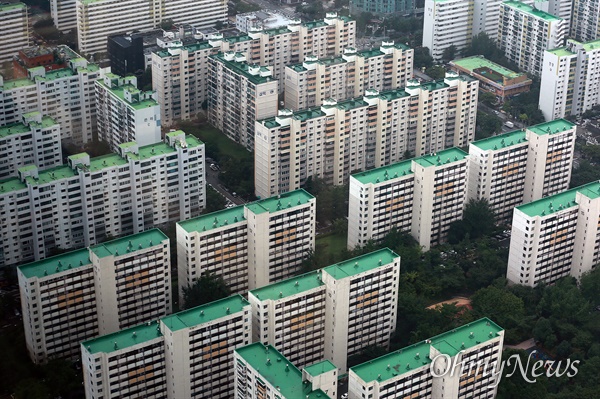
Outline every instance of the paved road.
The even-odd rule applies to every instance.
[[[230,190],[226,190],[224,186],[220,182],[218,177],[219,173],[218,171],[213,171],[210,167],[210,162],[207,161],[205,166],[206,172],[206,176],[207,190],[210,186],[214,189],[226,199],[237,205],[240,205],[246,203],[243,199],[237,196],[235,197],[231,194]]]

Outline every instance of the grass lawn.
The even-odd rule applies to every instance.
[[[342,255],[342,251],[346,249],[347,241],[345,234],[326,234],[317,236],[316,241],[316,247],[317,251],[326,253],[334,259],[334,263],[343,260],[341,257]]]
[[[220,154],[227,155],[234,159],[252,158],[252,154],[249,152],[242,146],[236,143],[231,140],[217,129],[208,125],[198,126],[197,124],[188,122],[181,122],[180,124],[181,130],[188,134],[191,134],[197,137],[202,141],[206,143],[210,143],[214,145],[218,148]]]

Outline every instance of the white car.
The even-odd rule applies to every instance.
[[[343,393],[345,394],[342,394],[341,398],[343,399],[347,399],[348,397],[348,393]]]

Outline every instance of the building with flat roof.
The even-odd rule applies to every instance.
[[[91,158],[86,152],[68,157],[68,164],[41,171],[33,164],[18,168],[19,177],[0,180],[0,264],[7,265],[42,259],[54,248],[73,249],[96,244],[109,237],[138,233],[170,221],[175,221],[199,215],[205,204],[204,163],[204,144],[192,136],[186,136],[181,130],[167,134],[164,142],[141,147],[134,143],[120,144],[120,153]]]
[[[280,13],[264,10],[260,10],[262,11],[250,12],[236,15],[235,20],[236,29],[242,32],[248,32],[254,29],[273,29],[287,26],[293,20],[288,17]]]
[[[520,70],[538,76],[542,74],[544,51],[562,46],[568,32],[568,21],[518,1],[508,1],[501,4],[497,38],[497,45],[505,54],[507,59],[517,64]]]
[[[45,363],[48,359],[63,358],[76,359],[79,355],[79,342],[100,335],[110,333],[161,317],[171,312],[172,303],[171,298],[169,240],[160,230],[154,229],[140,233],[20,266],[17,269],[27,349],[34,363]]]
[[[570,275],[579,279],[583,273],[589,271],[598,263],[600,255],[600,232],[598,220],[600,220],[600,182],[593,182],[588,184],[534,201],[515,208],[513,219],[507,273],[507,279],[513,283],[534,287],[540,283],[551,284],[560,278]]]
[[[247,63],[271,67],[273,79],[278,80],[279,90],[284,90],[285,66],[303,62],[306,57],[312,55],[321,58],[330,57],[340,54],[344,48],[355,46],[356,23],[347,17],[339,16],[335,13],[327,13],[325,19],[304,23],[299,20],[293,20],[285,27],[261,30],[253,29],[246,34],[226,38],[221,34],[209,35],[208,40],[190,44],[182,43],[174,43],[165,49],[152,53],[152,75],[153,87],[157,92],[162,111],[161,119],[164,126],[170,126],[177,120],[187,120],[193,118],[202,108],[202,104],[208,99],[209,55],[230,51],[245,53]]]
[[[382,91],[390,90],[405,86],[412,77],[414,51],[405,45],[391,41],[384,41],[378,49],[359,51],[353,48],[346,48],[340,56],[332,58],[326,58],[306,57],[303,63],[285,66],[285,108],[295,111],[322,105],[325,99],[340,101],[359,96],[367,89]]]
[[[19,50],[17,55],[13,57],[12,68],[13,66],[13,78],[16,79],[27,78],[28,74],[28,69],[40,66],[44,66],[47,71],[61,68],[65,66],[56,63],[57,54],[56,50],[50,47],[40,46],[36,46],[24,48]]]
[[[545,52],[541,80],[539,104],[540,109],[547,120],[572,116],[578,116],[600,104],[600,85],[592,83],[600,79],[600,70],[596,67],[600,62],[600,39],[594,41],[583,43],[568,39],[566,47],[556,48]]]
[[[78,28],[77,27],[76,0],[50,0],[50,13],[56,28],[62,32],[65,33]]]
[[[107,37],[107,50],[110,61],[111,72],[120,76],[143,73],[146,69],[144,51],[144,34],[117,34]]]
[[[180,304],[183,302],[183,290],[205,273],[213,273],[222,277],[234,293],[244,293],[248,290],[261,287],[295,275],[299,272],[302,262],[314,248],[316,199],[304,190],[298,190],[273,197],[211,213],[177,223],[177,248]]]
[[[156,100],[156,92],[142,91],[137,88],[137,80],[135,76],[121,77],[111,73],[107,73],[95,82],[95,88],[97,115],[98,135],[99,140],[108,143],[114,152],[118,152],[118,146],[124,143],[135,142],[140,146],[144,146],[159,143],[161,139],[160,107]]]
[[[78,34],[78,46],[81,52],[87,55],[106,52],[107,48],[107,36],[119,32],[130,32],[134,31],[145,32],[159,27],[163,21],[170,20],[178,24],[192,24],[200,29],[214,26],[218,22],[225,22],[227,18],[227,4],[225,0],[200,0],[192,2],[185,0],[154,0],[147,2],[140,0],[76,0],[75,9]]]
[[[249,303],[239,294],[164,317],[160,319],[89,340],[81,343],[81,356],[83,365],[84,383],[87,398],[103,398],[108,391],[114,396],[157,398],[188,398],[195,397],[224,399],[233,397],[235,368],[233,351],[250,343],[250,331],[251,315]]]
[[[422,46],[428,48],[432,57],[437,61],[442,59],[444,51],[452,45],[459,51],[463,49],[469,44],[473,35],[473,25],[474,3],[470,0],[425,0],[425,7]]]
[[[256,120],[268,118],[276,115],[278,106],[278,80],[273,78],[272,72],[269,67],[248,63],[245,54],[233,52],[224,52],[209,57],[208,112],[208,121],[232,140],[242,145],[249,151],[254,151],[254,130]]]
[[[600,39],[600,8],[596,0],[574,0],[573,3],[570,36],[576,40],[583,42],[593,41],[599,39]]]
[[[13,57],[22,49],[30,46],[30,24],[28,16],[28,9],[26,4],[19,2],[14,3],[0,3],[0,26],[2,26],[2,35],[0,35],[0,64],[6,62],[12,61]]]
[[[287,110],[279,111],[278,116],[257,122],[255,132],[255,186],[257,195],[267,196],[299,188],[311,175],[323,178],[328,184],[341,185],[347,182],[351,173],[391,164],[403,159],[409,154],[424,155],[455,146],[464,146],[474,138],[474,133],[478,92],[478,80],[450,71],[445,79],[426,83],[410,80],[406,87],[380,93],[375,90],[367,90],[362,97],[342,101],[326,100],[321,106],[295,112]]]
[[[48,116],[44,116],[39,112],[32,112],[23,115],[21,122],[8,124],[0,127],[0,179],[4,179],[9,177],[18,175],[18,168],[31,164],[36,165],[40,170],[62,165],[62,151],[60,137],[60,127],[55,120]]]
[[[350,13],[352,14],[364,12],[368,12],[376,15],[399,14],[409,14],[415,11],[416,7],[415,0],[352,0],[350,3]]]
[[[480,82],[479,86],[480,90],[494,94],[502,102],[507,98],[524,92],[528,92],[533,81],[528,78],[526,74],[512,71],[486,59],[482,56],[473,56],[452,61],[450,63],[453,69],[459,72],[465,73],[475,78]]]
[[[489,319],[485,318],[473,322],[362,364],[350,368],[348,386],[350,399],[355,399],[368,397],[375,399],[407,397],[446,398],[455,399],[469,397],[492,399],[496,396],[499,375],[496,373],[500,366],[504,335],[504,330]]]
[[[257,342],[235,350],[235,398],[257,399],[261,398],[300,399],[333,399],[337,397],[337,370],[334,365],[329,362],[320,363],[306,368],[301,371],[273,346]]]

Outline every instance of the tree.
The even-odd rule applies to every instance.
[[[446,71],[444,67],[442,66],[434,66],[430,67],[425,70],[425,74],[435,80],[443,79],[445,76]]]
[[[595,267],[593,270],[583,275],[581,279],[580,284],[581,293],[586,300],[594,306],[600,306],[600,267]]]
[[[165,30],[169,30],[173,27],[174,23],[172,19],[168,18],[161,21],[160,25],[159,25],[161,29]]]
[[[493,286],[479,290],[471,297],[473,310],[478,317],[488,317],[505,328],[511,328],[517,325],[524,316],[524,304],[522,300],[510,292]]]
[[[209,213],[224,209],[226,204],[226,201],[224,197],[211,187],[207,187],[206,192],[206,206],[204,210],[203,209],[203,214]]]
[[[446,62],[453,60],[454,60],[457,53],[457,47],[454,45],[452,45],[443,50],[442,59]]]
[[[414,68],[427,68],[433,65],[433,59],[430,54],[430,50],[426,47],[418,47],[414,49]]]
[[[183,287],[184,309],[188,309],[224,298],[230,295],[231,291],[221,276],[218,276],[211,273],[205,273],[189,287]]]
[[[477,239],[484,236],[490,236],[495,231],[495,215],[489,203],[485,198],[480,199],[471,199],[467,204],[463,213],[463,220],[454,222],[450,226],[448,234],[448,241],[451,243],[457,243],[468,237],[471,239]]]
[[[490,92],[481,92],[479,96],[479,101],[490,107],[495,105],[496,103],[496,95]]]
[[[502,125],[502,120],[496,116],[480,111],[477,112],[476,127],[476,139],[478,140],[489,137],[501,131]]]

